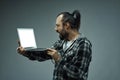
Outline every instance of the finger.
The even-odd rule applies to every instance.
[[[47,51],[50,52],[52,50],[49,48],[47,48]]]
[[[49,48],[48,49],[47,47],[47,51],[51,51],[49,52],[54,51],[56,50]]]
[[[18,53],[20,53],[20,47],[18,47],[17,50]]]
[[[18,41],[18,45],[21,46],[21,44],[19,40]]]
[[[48,54],[52,52],[52,51],[47,50],[47,52]]]
[[[47,52],[47,54],[52,56],[54,53],[52,52]]]
[[[24,54],[25,52],[24,48],[20,47],[18,47],[17,50],[18,53]]]

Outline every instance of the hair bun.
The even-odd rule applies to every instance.
[[[78,10],[74,10],[72,14],[73,18],[74,16],[76,27],[78,27],[79,29],[80,24],[80,20],[81,16]]]

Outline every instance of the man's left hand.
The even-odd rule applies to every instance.
[[[51,56],[55,61],[59,61],[61,57],[60,56],[58,53],[58,51],[54,49],[48,48],[47,50],[47,54]]]

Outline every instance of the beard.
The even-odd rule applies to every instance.
[[[67,40],[68,36],[68,33],[63,29],[59,34],[59,38],[62,40]]]

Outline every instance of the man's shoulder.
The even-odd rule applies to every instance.
[[[77,39],[77,43],[80,44],[87,44],[91,46],[92,46],[91,41],[90,43],[90,39],[89,41],[87,37],[80,37]]]

